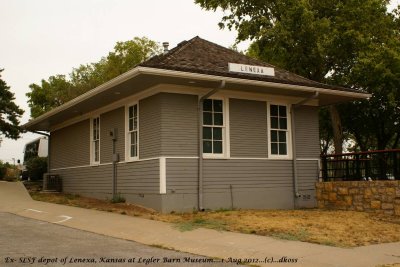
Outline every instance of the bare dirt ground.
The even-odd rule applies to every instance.
[[[361,212],[341,211],[329,211],[313,209],[309,210],[227,210],[185,213],[160,214],[153,210],[127,203],[113,203],[107,201],[67,194],[45,194],[31,191],[32,198],[36,200],[105,211],[117,213],[129,216],[133,216],[173,223],[179,230],[186,231],[201,227],[229,231],[269,236],[282,239],[294,240],[341,247],[351,247],[400,241],[400,218],[392,216],[381,216]]]

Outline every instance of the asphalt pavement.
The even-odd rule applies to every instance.
[[[207,266],[232,266],[234,265],[221,263],[221,259],[214,259],[186,253],[178,252],[150,246],[143,245],[136,242],[105,236],[71,228],[60,225],[36,220],[7,213],[0,213],[0,266],[12,267],[27,266],[124,266],[175,266],[178,264],[188,264],[192,261],[196,261],[196,266],[202,267]]]

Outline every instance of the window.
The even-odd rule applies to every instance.
[[[224,152],[223,146],[224,142],[225,127],[224,116],[224,106],[223,100],[211,99],[206,99],[203,103],[203,154],[209,154],[218,155],[222,156]]]
[[[136,104],[128,107],[128,154],[130,159],[138,158],[138,105]]]
[[[287,106],[283,105],[274,105],[270,104],[269,107],[269,120],[270,126],[269,124],[270,134],[270,155],[279,156],[288,156],[288,141],[289,137],[288,132],[288,117]]]
[[[92,129],[91,134],[92,144],[91,148],[92,152],[91,154],[92,156],[92,163],[99,163],[100,159],[100,118],[98,117],[92,119]]]

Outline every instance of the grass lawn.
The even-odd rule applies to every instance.
[[[149,209],[126,203],[112,203],[106,201],[66,194],[45,194],[31,191],[32,198],[36,200],[105,211],[173,223],[180,231],[187,231],[201,227],[229,231],[268,236],[282,239],[302,241],[333,246],[350,247],[400,241],[400,218],[392,216],[381,216],[361,212],[341,211],[326,211],[314,209],[310,210],[252,210],[214,211],[204,212],[161,214]]]

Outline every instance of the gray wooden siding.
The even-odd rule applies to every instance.
[[[198,182],[198,159],[178,159],[166,158],[166,177],[167,193],[197,194]]]
[[[283,160],[221,160],[214,159],[210,160],[204,160],[204,207],[212,209],[225,208],[231,208],[232,204],[236,208],[293,208],[293,192],[292,169],[292,162]],[[167,195],[180,194],[197,194],[198,183],[197,178],[197,159],[167,159]],[[174,207],[180,207],[181,203],[169,201],[169,207],[165,208],[168,211],[174,210]],[[188,207],[195,205],[196,198],[191,198],[193,203],[187,204]],[[171,198],[178,199],[182,199],[178,196],[171,196]]]
[[[63,187],[63,192],[68,193],[78,194],[84,196],[106,199],[106,198],[110,199],[112,191],[112,164],[108,165],[92,166],[77,168],[65,169],[53,171],[51,172],[55,174],[59,174],[62,179]]]
[[[315,184],[318,180],[318,161],[310,160],[299,160],[301,161],[297,161],[298,175],[298,180],[299,190],[315,190]]]
[[[139,103],[139,147],[140,145],[139,154],[141,159],[163,156],[196,156],[198,151],[197,142],[197,138],[198,134],[197,129],[197,96],[171,93],[160,93],[142,100]]]
[[[120,161],[124,161],[125,155],[125,111],[124,107],[122,107],[106,113],[100,115],[100,159],[101,163],[111,163],[113,151],[112,150],[112,139],[109,135],[110,129],[116,128],[117,130],[116,151],[119,155]]]
[[[291,161],[269,160],[204,160],[204,188],[206,192],[221,193],[230,190],[230,186],[231,184],[236,191],[255,191],[265,189],[287,188],[292,189],[292,165]]]
[[[319,173],[318,172],[318,161],[310,160],[301,160],[297,162],[298,174],[298,190],[302,197],[298,201],[298,208],[312,208],[316,207],[316,201],[315,184],[318,180]]]
[[[50,165],[52,169],[86,165],[90,164],[90,120],[85,120],[83,121],[64,128],[51,132],[50,145],[50,158],[51,162]]]
[[[150,207],[159,209],[159,203],[155,204],[154,199],[138,195],[159,194],[159,159],[142,161],[117,164],[117,191],[127,199],[136,199],[136,203]],[[105,199],[112,197],[112,173],[113,167],[111,163],[106,165],[92,166],[57,170],[52,172],[61,176],[63,183],[63,192]],[[145,202],[149,199],[149,203]]]
[[[161,123],[161,145],[162,149],[161,154],[163,156],[197,156],[198,152],[198,127],[197,96],[193,95],[166,93],[160,93],[159,96],[161,99],[161,114],[162,118]]]
[[[295,116],[296,138],[295,140],[296,144],[296,154],[298,158],[319,158],[320,154],[319,139],[319,126],[318,111],[318,107],[306,106],[302,106],[295,109]]]
[[[139,101],[139,155],[140,159],[156,157],[160,156],[161,152],[161,111],[161,96],[162,95],[158,94]]]
[[[234,99],[229,99],[230,138],[231,157],[257,157],[266,158],[268,154],[267,125],[267,113],[266,102]]]
[[[131,162],[123,164],[118,164],[118,192],[121,192],[122,195],[133,194],[150,194],[157,194],[160,192],[159,179],[159,162],[158,158],[153,160],[140,161],[136,162]]]
[[[292,188],[293,184],[292,179],[292,162],[287,160],[232,160],[226,160],[210,159],[204,161],[204,190],[209,192],[220,193],[230,189],[230,184],[240,190],[257,190],[264,188],[289,187]],[[198,173],[198,159],[177,159],[167,158],[167,192],[184,193],[197,193]]]

